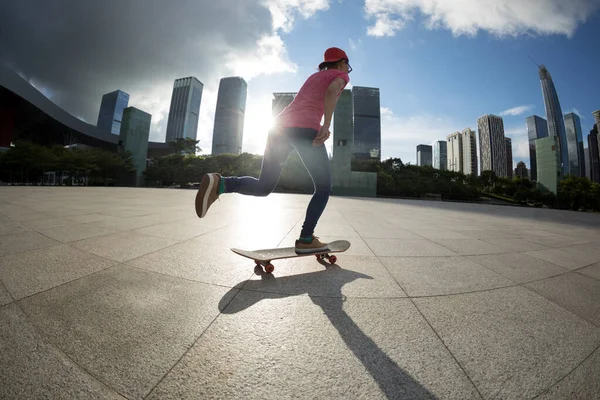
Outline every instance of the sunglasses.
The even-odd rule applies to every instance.
[[[352,72],[353,69],[352,68],[350,65],[348,60],[346,59],[344,59],[344,60],[348,66],[349,70],[348,73]]]

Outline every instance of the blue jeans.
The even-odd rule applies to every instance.
[[[275,189],[285,163],[288,157],[293,150],[297,151],[303,163],[311,177],[314,185],[314,193],[308,206],[300,237],[311,237],[319,219],[325,208],[329,198],[332,186],[331,169],[325,145],[313,146],[313,140],[318,133],[316,130],[308,128],[274,128],[269,133],[259,178],[249,177],[223,177],[225,193],[237,193],[255,196],[267,196]]]

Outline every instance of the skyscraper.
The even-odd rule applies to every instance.
[[[539,116],[533,115],[534,116],[527,117],[526,121],[528,134],[529,144],[531,180],[536,182],[537,178],[536,151],[535,144],[537,139],[541,138],[548,137],[548,130],[547,121]]]
[[[297,93],[273,93],[274,97],[272,101],[272,116],[275,117],[281,113],[285,108],[291,104],[295,97]]]
[[[567,142],[569,165],[568,173],[577,176],[585,176],[585,168],[583,152],[583,143],[582,130],[579,116],[572,112],[564,116],[565,127],[567,136]]]
[[[584,156],[585,164],[584,162],[585,168],[585,176],[589,179],[591,180],[593,178],[591,177],[590,156],[589,147],[585,147],[584,150]],[[588,142],[589,144],[589,139]]]
[[[433,152],[432,146],[428,145],[424,145],[422,144],[417,146],[417,166],[432,166],[433,162],[432,157],[432,150]]]
[[[123,114],[123,110],[128,106],[129,96],[130,95],[120,90],[119,90],[103,95],[98,117],[97,127],[113,134],[119,135]]]
[[[539,74],[543,93],[549,136],[556,136],[558,139],[562,176],[569,174],[569,157],[566,132],[562,111],[556,90],[551,76],[543,64],[539,69]]]
[[[447,156],[447,141],[436,141],[434,144],[434,158],[433,167],[440,170],[446,170],[448,165]]]
[[[521,161],[517,163],[517,166],[515,170],[515,176],[518,176],[522,178],[528,178],[528,171],[526,165],[523,161]]]
[[[511,138],[505,137],[506,155],[506,160],[507,178],[509,179],[513,179],[513,167],[512,146],[512,142]]]
[[[465,128],[461,133],[462,137],[463,155],[463,173],[466,175],[472,174],[477,176],[478,172],[478,161],[476,139],[476,133],[469,128]]]
[[[592,112],[592,114],[594,117],[596,126],[599,127],[600,127],[600,110],[595,110],[597,111]]]
[[[556,136],[551,136],[536,140],[536,152],[538,171],[538,185],[541,190],[548,190],[556,195],[558,188],[558,183],[562,174],[559,155],[559,138]]]
[[[481,165],[480,172],[488,171],[492,171],[499,177],[507,177],[506,148],[504,133],[503,118],[493,115],[484,115],[478,119],[478,128],[480,148],[480,161]]]
[[[345,88],[341,93],[336,105],[333,122],[334,139],[333,148],[333,161],[332,170],[342,173],[345,176],[350,174],[351,168],[353,133],[352,108],[352,97],[351,90]],[[334,180],[334,186],[336,186],[335,178]]]
[[[174,83],[167,126],[166,139],[167,143],[172,142],[179,138],[190,138],[196,140],[198,127],[199,113],[203,89],[203,85],[199,80],[194,77],[189,77],[185,78],[176,79]]]
[[[121,124],[121,128],[119,136],[119,147],[123,150],[131,152],[133,160],[133,164],[136,169],[136,186],[140,185],[143,179],[143,172],[146,168],[146,164],[149,136],[151,121],[151,115],[134,107],[126,107],[123,112],[123,119]]]
[[[380,103],[380,93],[378,88],[363,87],[355,86],[352,89],[352,94],[354,129],[353,158],[359,160],[381,160],[381,126]]]
[[[460,132],[456,132],[447,136],[447,166],[448,170],[456,172],[463,172],[463,155],[462,137]]]
[[[216,155],[226,153],[241,154],[242,148],[244,120],[247,94],[247,85],[244,79],[240,77],[228,77],[220,80],[214,123],[212,146],[212,155]]]
[[[588,136],[589,163],[590,174],[590,178],[593,182],[600,183],[600,160],[598,136],[598,126],[596,123]]]

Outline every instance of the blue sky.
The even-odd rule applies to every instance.
[[[358,86],[380,87],[382,112],[382,157],[401,157],[406,162],[416,163],[415,145],[445,139],[447,134],[469,127],[475,130],[477,118],[488,113],[503,115],[506,135],[513,139],[514,163],[524,161],[529,165],[525,118],[534,114],[546,117],[537,67],[528,56],[545,65],[552,75],[564,113],[575,110],[581,117],[585,143],[594,122],[591,112],[600,108],[600,83],[598,73],[600,54],[597,50],[597,41],[600,36],[600,15],[593,13],[586,22],[575,23],[572,35],[561,33],[545,34],[534,30],[515,36],[499,36],[486,30],[480,30],[474,35],[456,35],[446,27],[427,27],[427,17],[417,10],[406,24],[392,36],[378,37],[366,33],[373,22],[365,17],[364,2],[341,2],[332,2],[327,10],[316,14],[308,19],[295,21],[293,31],[281,35],[291,59],[298,65],[296,76],[280,87],[280,91],[295,91],[303,78],[312,72],[317,58],[327,46],[338,46],[347,50],[354,70],[351,74],[351,83]],[[250,83],[255,85],[268,78],[259,78]]]

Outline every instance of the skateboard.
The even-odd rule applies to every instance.
[[[336,256],[330,254],[332,253],[345,252],[350,246],[350,242],[345,240],[339,240],[328,243],[328,249],[320,252],[302,253],[296,253],[295,248],[293,247],[278,248],[255,250],[243,250],[235,248],[230,248],[233,252],[254,261],[257,269],[264,267],[265,272],[270,273],[274,272],[274,267],[271,261],[279,259],[294,258],[308,256],[315,256],[319,260],[327,259],[331,264],[335,264],[337,260]]]

